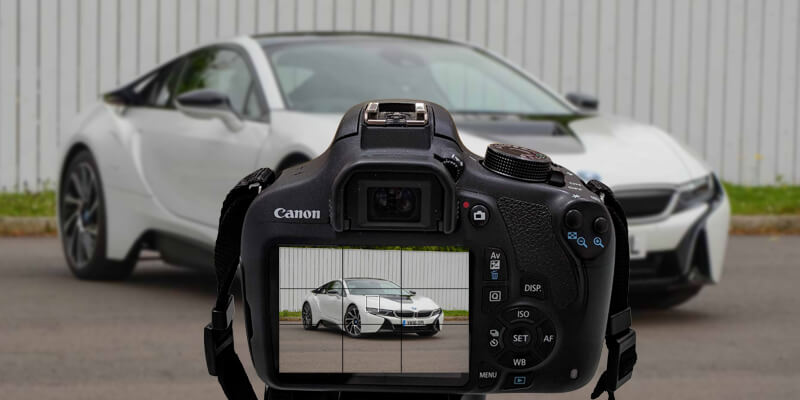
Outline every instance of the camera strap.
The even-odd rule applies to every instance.
[[[217,300],[212,312],[212,321],[204,328],[204,339],[206,363],[210,375],[216,376],[227,398],[234,400],[257,400],[256,395],[239,358],[234,349],[232,325],[234,310],[234,304],[231,286],[240,262],[240,255],[242,228],[247,210],[256,196],[276,179],[276,174],[268,168],[261,168],[244,177],[227,195],[222,206],[216,243],[214,261],[217,280]]]
[[[637,360],[635,331],[631,328],[632,318],[628,300],[630,260],[627,221],[622,208],[610,188],[595,179],[587,183],[588,187],[602,199],[610,214],[616,234],[615,257],[615,262],[609,311],[605,340],[608,351],[607,368],[601,375],[591,395],[591,399],[597,399],[603,392],[607,392],[610,400],[615,400],[614,392],[631,378],[634,366]]]

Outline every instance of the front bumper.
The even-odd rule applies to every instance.
[[[444,322],[443,312],[437,316],[432,316],[424,318],[407,318],[407,320],[412,320],[419,321],[419,325],[404,325],[401,318],[386,316],[380,316],[371,314],[367,317],[362,317],[362,333],[393,332],[398,333],[402,332],[407,333],[422,331],[430,331],[435,329],[435,323],[438,322],[440,327]]]
[[[718,195],[709,203],[672,215],[661,221],[639,224],[631,223],[628,230],[633,238],[646,238],[646,257],[641,259],[632,259],[630,271],[630,289],[632,293],[648,293],[700,286],[719,282],[722,272],[730,219],[730,205],[722,187],[718,185]]]

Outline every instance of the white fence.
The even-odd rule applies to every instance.
[[[468,290],[469,286],[469,252],[448,252],[354,249],[314,248],[284,247],[279,249],[280,264],[279,269],[279,310],[299,311],[304,300],[311,290],[331,281],[346,278],[372,278],[388,280],[400,285],[405,289],[414,291],[420,296],[429,297],[442,308],[448,310],[468,310],[469,306]]]
[[[303,30],[388,31],[428,35],[474,42],[504,55],[562,92],[578,90],[599,95],[601,110],[621,114],[664,127],[706,159],[727,180],[748,184],[800,183],[800,48],[800,0],[491,0],[4,0],[0,0],[0,190],[37,190],[54,180],[58,147],[68,121],[95,100],[99,94],[129,80],[179,52],[215,38],[248,33]]]

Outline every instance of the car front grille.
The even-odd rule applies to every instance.
[[[432,314],[433,310],[428,310],[426,311],[420,311],[416,312],[410,311],[394,311],[395,316],[401,318],[423,318],[428,317]]]
[[[669,205],[675,193],[674,189],[643,189],[639,190],[621,190],[614,195],[621,204],[627,218],[641,218],[657,216],[663,213]]]

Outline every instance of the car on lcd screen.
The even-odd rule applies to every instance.
[[[304,330],[315,330],[321,325],[343,330],[349,337],[359,337],[363,335],[381,332],[408,333],[415,333],[421,336],[432,336],[439,333],[444,322],[443,311],[431,298],[419,295],[415,291],[404,289],[389,280],[370,278],[345,278],[341,280],[333,280],[313,290],[306,296],[301,309],[301,318]]]
[[[613,189],[627,214],[631,247],[630,299],[634,305],[674,306],[694,296],[704,286],[721,280],[730,214],[729,202],[717,176],[704,163],[663,130],[624,118],[595,112],[597,102],[587,95],[560,95],[518,67],[485,49],[459,42],[406,35],[347,33],[309,33],[244,36],[198,47],[167,62],[118,89],[105,94],[102,100],[79,115],[68,132],[61,154],[58,194],[59,231],[68,265],[76,276],[87,279],[124,278],[134,269],[141,248],[158,250],[166,263],[211,267],[220,207],[227,192],[242,177],[260,166],[281,170],[316,157],[327,148],[343,114],[349,107],[370,99],[409,98],[436,102],[451,111],[465,147],[480,156],[493,141],[538,149],[585,179],[599,179]]]

